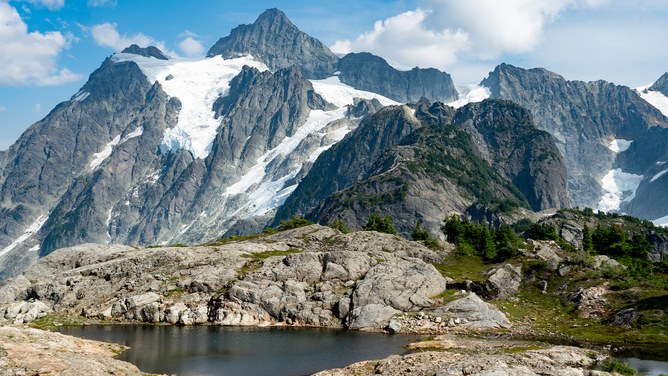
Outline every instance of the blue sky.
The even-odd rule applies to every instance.
[[[0,0],[0,150],[5,149],[31,124],[41,119],[56,105],[74,95],[105,58],[132,42],[157,45],[169,53],[185,56],[201,56],[218,40],[240,23],[250,23],[267,8],[277,7],[285,12],[295,25],[340,53],[368,51],[385,58],[397,67],[432,66],[451,73],[456,83],[477,83],[501,61],[527,68],[544,67],[568,78],[589,81],[602,79],[634,87],[652,82],[668,70],[668,51],[665,47],[668,36],[668,2],[661,0],[417,0],[395,1],[386,0],[358,1],[202,1],[44,0],[14,1]]]

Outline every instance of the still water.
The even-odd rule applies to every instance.
[[[391,335],[330,329],[296,328],[259,328],[204,326],[109,325],[64,328],[60,330],[63,334],[125,345],[133,348],[117,357],[135,365],[144,372],[183,375],[304,375],[327,369],[343,367],[359,361],[385,358],[390,355],[406,353],[403,346],[421,339],[419,335]]]

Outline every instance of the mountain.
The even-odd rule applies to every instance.
[[[458,100],[458,94],[450,75],[432,68],[425,69],[415,68],[409,71],[400,71],[393,68],[383,59],[368,53],[350,53],[343,57],[338,64],[339,78],[342,82],[358,89],[377,93],[402,103],[415,103],[423,97],[436,101],[448,103]]]
[[[306,218],[323,224],[341,217],[351,230],[362,229],[371,213],[375,212],[390,216],[395,228],[402,236],[409,237],[418,219],[434,234],[439,234],[444,215],[466,213],[473,204],[482,204],[492,211],[503,212],[519,207],[531,208],[536,211],[552,208],[570,208],[565,165],[552,137],[547,133],[534,127],[531,112],[511,102],[500,100],[489,100],[464,106],[456,111],[440,103],[431,104],[424,99],[416,105],[415,117],[426,125],[414,131],[380,156],[360,181],[348,188],[331,195],[306,214]],[[328,154],[336,154],[335,147],[351,150],[344,140],[322,156],[302,182],[308,182],[321,163],[329,162]],[[394,119],[406,109],[388,107],[381,111],[395,112]],[[296,197],[299,187],[291,198],[304,202]],[[288,206],[288,200],[277,216]],[[369,122],[379,116],[379,111]]]
[[[130,49],[106,60],[72,99],[57,106],[46,118],[29,128],[9,150],[0,154],[3,209],[0,213],[0,279],[14,275],[35,259],[62,247],[84,243],[167,244],[177,242],[196,243],[220,237],[239,221],[258,220],[250,231],[260,230],[274,215],[261,219],[282,204],[317,157],[358,125],[363,115],[373,107],[360,105],[360,97],[380,106],[396,103],[384,97],[345,86],[307,80],[296,65],[272,73],[264,64],[247,57],[224,60],[220,56],[198,60],[173,58],[162,59],[155,49]],[[354,104],[360,108],[349,112],[346,107]]]
[[[385,107],[364,121],[354,133],[323,153],[315,162],[313,166],[293,193],[278,210],[273,224],[277,225],[279,220],[288,218],[292,215],[298,215],[303,214],[334,192],[347,188],[365,178],[378,157],[388,149],[396,145],[404,138],[423,125],[413,114],[410,108],[406,105]]]
[[[668,128],[668,120],[659,110],[639,96],[637,92],[629,88],[602,81],[591,82],[569,81],[554,73],[540,68],[528,70],[501,63],[480,84],[490,89],[491,97],[511,100],[530,110],[533,114],[537,127],[550,133],[554,138],[561,153],[565,158],[570,189],[574,206],[595,208],[606,211],[615,210],[628,211],[633,207],[632,200],[651,202],[648,196],[642,198],[633,195],[646,172],[640,167],[624,167],[643,161],[642,166],[656,162],[659,156],[650,154],[645,145],[634,141],[654,128]],[[633,163],[622,162],[623,154],[634,154]],[[646,213],[636,209],[628,214],[644,217]],[[665,131],[658,130],[661,139],[665,139]],[[662,209],[668,214],[668,206]]]
[[[665,96],[668,96],[668,73],[665,73],[648,89],[651,90],[657,91],[661,93]]]
[[[358,90],[373,92],[402,103],[415,102],[423,96],[433,101],[453,102],[459,98],[450,75],[432,68],[426,69],[415,68],[410,71],[400,71],[392,67],[383,59],[368,53],[350,54],[340,59],[322,43],[299,30],[282,11],[274,8],[263,12],[254,23],[249,25],[241,25],[231,31],[230,35],[220,39],[216,43],[207,53],[208,57],[221,56],[226,59],[249,55],[262,62],[272,71],[297,65],[306,78],[320,80],[328,78],[337,80],[331,76],[337,75],[341,82]]]
[[[232,30],[229,35],[218,40],[210,49],[206,55],[210,57],[221,55],[227,59],[250,54],[262,61],[270,70],[274,71],[294,65],[299,66],[305,77],[313,79],[323,79],[332,75],[338,63],[338,57],[318,40],[300,31],[287,17],[282,11],[275,8],[264,11],[252,25],[241,25]]]

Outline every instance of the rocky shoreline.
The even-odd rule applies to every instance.
[[[415,333],[433,336],[431,340],[413,347],[425,352],[360,364],[329,372],[333,375],[360,374],[362,368],[390,374],[396,369],[412,369],[409,364],[431,364],[425,374],[449,375],[452,369],[466,370],[474,360],[484,365],[475,369],[512,374],[545,374],[546,370],[516,359],[520,352],[528,357],[558,357],[550,366],[550,374],[565,372],[576,375],[596,375],[562,360],[559,354],[582,358],[582,349],[537,345],[544,353],[526,352],[521,342],[504,341],[491,352],[485,350],[495,341],[481,340],[488,345],[470,345],[476,341],[457,339],[456,334],[501,331],[497,337],[567,337],[557,332],[536,330],[536,317],[506,316],[507,310],[534,304],[519,293],[522,283],[534,283],[535,275],[518,264],[500,264],[482,271],[484,281],[453,282],[445,271],[436,269],[435,265],[442,265],[452,249],[434,249],[396,236],[372,232],[343,233],[328,227],[313,225],[282,232],[226,240],[208,245],[135,248],[126,246],[89,244],[59,250],[34,263],[21,275],[0,285],[0,324],[9,325],[4,331],[18,330],[22,338],[53,338],[51,333],[26,328],[52,329],[65,325],[150,323],[168,325],[279,326],[327,327],[391,333]],[[576,306],[581,317],[600,317],[608,288],[604,285],[573,289],[567,299]],[[534,242],[525,257],[544,261],[547,270],[568,275],[560,249],[550,242]],[[10,354],[18,334],[0,336],[0,350]],[[31,357],[23,363],[13,359],[9,369],[30,369]],[[72,346],[62,351],[71,353],[73,359],[84,355]],[[544,294],[548,286],[538,283]],[[382,364],[397,364],[391,370]]]

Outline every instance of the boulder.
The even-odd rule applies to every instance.
[[[512,266],[511,264],[506,264],[493,273],[483,285],[483,289],[482,293],[484,298],[488,300],[504,300],[509,296],[518,292],[522,277],[521,268]]]
[[[488,330],[509,329],[512,325],[505,315],[501,312],[493,305],[485,302],[479,297],[475,293],[471,293],[465,298],[453,301],[428,312],[435,315],[445,315],[458,318],[464,318],[467,322],[460,325],[469,330],[484,331]]]
[[[403,259],[395,258],[372,267],[363,280],[357,282],[351,298],[351,303],[353,308],[348,317],[348,325],[351,329],[374,325],[391,317],[390,313],[416,311],[433,306],[435,304],[429,297],[437,295],[444,291],[446,287],[445,279],[441,275],[433,266],[417,259],[407,258]]]

